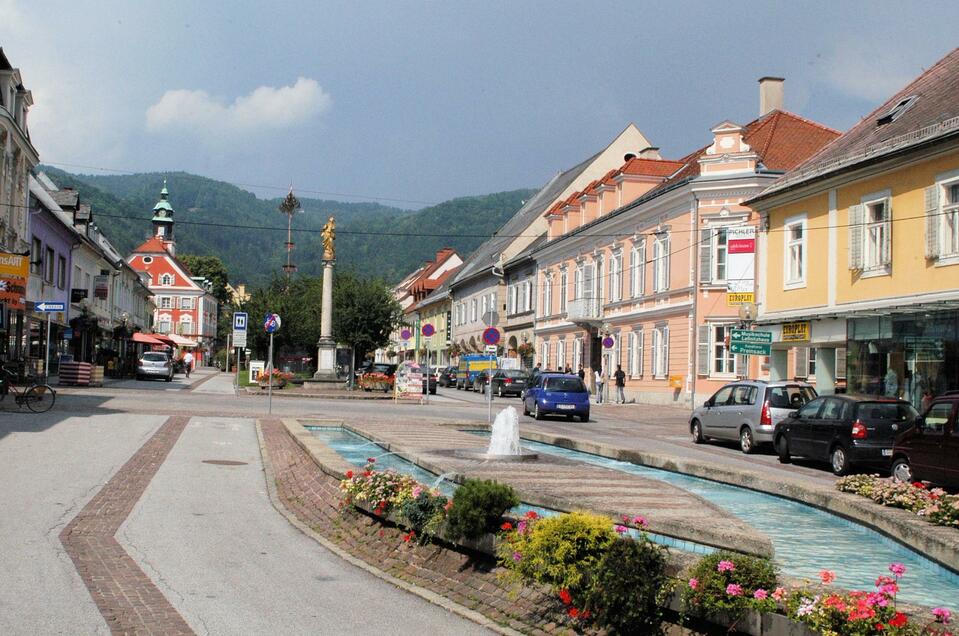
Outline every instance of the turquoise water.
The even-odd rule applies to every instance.
[[[364,466],[369,458],[375,458],[375,465],[380,470],[391,470],[411,476],[419,482],[431,486],[435,484],[444,495],[451,498],[457,485],[447,480],[439,480],[437,475],[409,461],[387,451],[376,443],[343,428],[315,427],[307,427],[311,433],[353,465],[360,467]],[[688,541],[654,533],[646,533],[653,542],[676,549],[703,554],[715,551],[711,547]],[[542,516],[560,514],[554,510],[526,504],[521,504],[509,512],[520,518],[529,511],[533,511]],[[630,534],[635,537],[639,533],[634,529],[630,529]]]

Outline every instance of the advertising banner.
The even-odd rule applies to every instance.
[[[423,373],[421,368],[417,363],[410,361],[405,361],[399,365],[396,371],[394,387],[394,397],[398,399],[421,399],[423,394]]]
[[[110,280],[110,275],[98,275],[94,277],[94,298],[107,300],[109,296]]]
[[[727,284],[729,292],[740,293],[752,293],[756,290],[754,286],[755,252],[755,226],[735,226],[727,228]]]
[[[0,251],[0,301],[12,310],[25,310],[25,300],[29,263],[29,257]]]

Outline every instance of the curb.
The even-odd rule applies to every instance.
[[[474,611],[430,590],[408,583],[389,574],[352,555],[324,537],[302,522],[283,506],[276,489],[275,476],[267,453],[259,419],[256,423],[256,430],[267,487],[268,495],[273,506],[290,524],[334,554],[353,565],[378,578],[385,581],[402,590],[419,597],[452,613],[471,621],[496,633],[511,636],[522,636],[522,633],[494,622],[481,613]]]

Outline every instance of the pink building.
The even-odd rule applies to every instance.
[[[589,372],[602,366],[611,377],[619,364],[627,375],[626,396],[639,402],[688,405],[706,398],[727,381],[744,376],[763,377],[763,361],[753,362],[730,354],[726,337],[739,321],[739,304],[754,294],[755,231],[759,215],[740,203],[763,190],[767,185],[838,136],[839,132],[782,110],[782,79],[764,77],[761,84],[761,117],[743,126],[727,120],[714,127],[710,144],[676,161],[663,160],[655,148],[626,158],[624,165],[553,205],[544,213],[549,225],[546,242],[534,251],[539,295],[535,332],[538,361],[550,369],[584,366]]]

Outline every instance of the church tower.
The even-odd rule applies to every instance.
[[[174,223],[174,210],[168,200],[168,191],[166,185],[166,180],[164,180],[164,184],[160,194],[160,199],[153,208],[154,214],[152,221],[154,232],[154,236],[162,240],[164,245],[171,255],[175,255]]]

